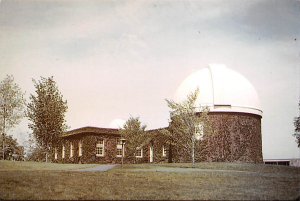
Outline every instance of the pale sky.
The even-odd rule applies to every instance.
[[[8,74],[13,74],[15,80],[26,93],[27,101],[30,93],[34,93],[32,78],[37,79],[53,75],[69,107],[66,117],[67,123],[72,129],[85,126],[109,127],[115,119],[127,119],[131,116],[138,117],[149,129],[167,126],[169,117],[168,108],[164,98],[173,99],[177,88],[187,76],[211,63],[223,63],[246,77],[257,90],[263,110],[262,126],[263,154],[264,158],[300,158],[300,152],[295,142],[293,120],[299,114],[298,105],[300,94],[300,2],[296,0],[276,1],[239,1],[214,1],[208,0],[162,1],[138,0],[126,1],[112,0],[82,1],[58,1],[1,0],[0,5],[0,81]],[[22,144],[30,133],[25,120],[10,133]]]

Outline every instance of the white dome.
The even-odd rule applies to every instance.
[[[262,113],[258,96],[256,91],[252,85],[245,77],[238,73],[228,68],[222,64],[211,64],[208,68],[204,68],[200,70],[193,73],[184,80],[178,88],[175,95],[175,101],[179,102],[185,100],[188,94],[196,90],[197,86],[200,91],[195,107],[203,106],[209,106],[211,112],[238,112],[256,114],[262,116]]]
[[[123,128],[123,127],[126,122],[125,120],[121,119],[117,119],[119,118],[112,120],[109,125],[109,128],[114,128],[118,129]]]

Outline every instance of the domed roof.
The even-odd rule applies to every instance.
[[[256,91],[252,85],[245,77],[238,73],[228,68],[222,64],[212,64],[207,67],[193,73],[184,80],[178,88],[175,95],[175,101],[179,102],[185,100],[188,94],[196,90],[197,86],[199,89],[199,95],[195,106],[209,106],[211,112],[238,112],[256,114],[262,116],[261,108],[258,96]]]
[[[122,119],[117,118],[117,119],[112,120],[109,125],[109,128],[117,128],[118,129],[123,128],[124,125],[126,121]]]

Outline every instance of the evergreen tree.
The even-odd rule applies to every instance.
[[[30,102],[27,106],[27,116],[30,121],[28,126],[32,131],[38,145],[40,147],[45,150],[46,156],[46,162],[49,153],[54,153],[54,148],[59,145],[61,138],[60,138],[63,133],[67,129],[65,118],[65,114],[67,110],[67,101],[64,101],[62,95],[59,91],[55,81],[54,81],[53,77],[45,78],[41,77],[41,80],[37,81],[33,80],[35,88],[36,88],[35,95],[31,94],[30,97]]]
[[[12,75],[7,75],[5,79],[0,83],[0,131],[2,135],[2,153],[1,155],[2,159],[5,159],[5,152],[4,150],[6,146],[5,143],[5,139],[7,139],[7,131],[17,125],[24,116],[25,99],[23,98],[24,94],[21,90],[19,86],[14,82],[14,79]]]

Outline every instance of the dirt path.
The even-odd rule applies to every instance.
[[[84,172],[102,172],[110,170],[117,166],[118,165],[98,165],[98,166],[90,168],[87,168],[75,170],[75,171]]]

